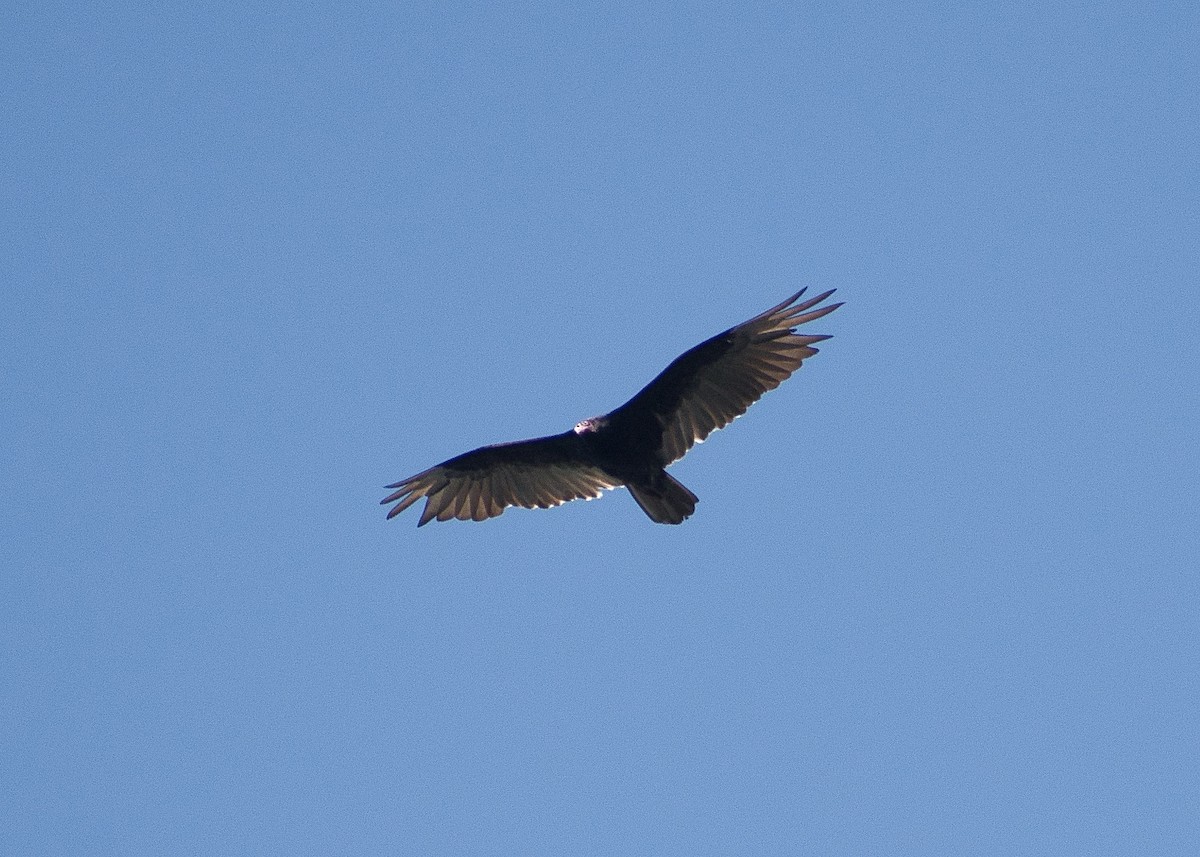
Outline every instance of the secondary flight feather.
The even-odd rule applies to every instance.
[[[797,333],[795,328],[829,314],[843,304],[824,304],[833,290],[799,303],[803,289],[784,302],[705,341],[681,355],[631,399],[609,414],[584,420],[567,432],[535,439],[486,446],[454,457],[418,474],[385,487],[394,491],[380,503],[396,505],[386,514],[389,520],[421,499],[427,500],[417,525],[453,519],[481,521],[501,514],[506,507],[548,508],[571,500],[597,498],[605,489],[627,487],[642,510],[656,523],[680,524],[694,512],[698,497],[666,472],[666,467],[681,458],[692,446],[743,413],[767,391],[773,390],[819,350],[813,346],[830,336]]]

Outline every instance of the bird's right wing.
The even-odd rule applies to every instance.
[[[389,520],[423,497],[427,501],[417,526],[423,526],[431,520],[447,521],[452,518],[480,521],[500,515],[506,507],[547,508],[573,500],[598,498],[603,490],[618,487],[621,483],[588,461],[578,436],[573,430],[559,435],[483,447],[458,456],[414,476],[385,487],[395,490],[381,504],[397,503],[387,514]]]

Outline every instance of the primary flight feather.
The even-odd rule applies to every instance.
[[[766,392],[776,387],[819,350],[813,345],[831,337],[796,333],[796,327],[827,315],[843,304],[823,304],[833,290],[797,304],[805,289],[784,302],[686,351],[625,404],[608,414],[579,422],[572,430],[542,438],[486,446],[455,457],[386,488],[395,490],[380,503],[396,505],[387,513],[388,520],[423,498],[427,499],[417,526],[436,520],[483,520],[500,515],[509,506],[548,508],[574,499],[598,497],[604,489],[626,486],[644,512],[656,523],[679,524],[693,513],[699,498],[664,470],[696,444],[743,413]]]

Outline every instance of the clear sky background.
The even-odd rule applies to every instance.
[[[675,4],[11,4],[2,10],[0,309],[0,853],[15,855],[1200,854],[1200,348],[1200,8],[1195,3]],[[493,522],[416,525],[417,509],[386,523],[382,486],[481,444],[553,433],[619,405],[683,350],[804,287],[837,289],[846,306],[812,326],[835,337],[791,380],[672,469],[702,500],[682,527],[652,525],[624,490],[550,511],[511,510]]]

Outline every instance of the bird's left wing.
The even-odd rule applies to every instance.
[[[664,466],[682,457],[692,446],[743,413],[766,392],[777,387],[819,349],[812,346],[830,337],[823,335],[797,333],[795,327],[822,317],[840,307],[840,303],[818,306],[833,293],[833,289],[797,304],[805,289],[784,302],[700,344],[679,356],[638,394],[611,415],[616,422],[625,417],[642,426],[652,417],[662,434],[658,454]]]
[[[558,435],[483,447],[458,456],[414,476],[385,487],[396,490],[380,503],[397,503],[387,514],[389,520],[423,497],[428,498],[417,526],[423,526],[431,520],[447,521],[452,518],[480,521],[500,515],[506,507],[547,508],[573,500],[598,498],[603,490],[618,487],[621,483],[590,462],[582,448],[582,442],[573,430]]]

